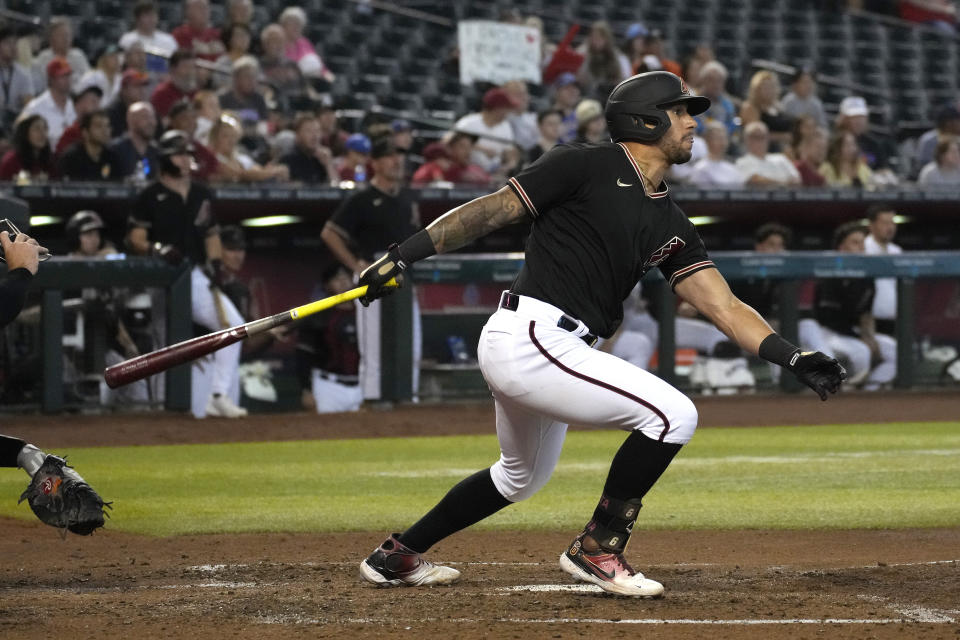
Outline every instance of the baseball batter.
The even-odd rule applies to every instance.
[[[710,259],[694,227],[670,197],[663,176],[671,165],[689,161],[696,123],[693,117],[709,108],[709,99],[692,95],[679,77],[661,70],[633,76],[613,89],[604,111],[613,142],[558,146],[511,180],[505,188],[454,209],[396,247],[361,273],[360,284],[370,286],[364,304],[384,294],[384,284],[417,260],[456,249],[497,228],[529,218],[533,220],[523,268],[482,331],[478,351],[481,369],[495,400],[496,426],[501,452],[499,461],[460,482],[430,511],[402,534],[393,534],[360,565],[362,578],[381,586],[447,584],[459,579],[458,570],[429,562],[421,555],[438,541],[514,503],[531,497],[547,482],[557,462],[568,423],[620,428],[631,432],[614,457],[597,507],[581,532],[560,556],[560,568],[577,580],[596,584],[607,592],[629,596],[661,596],[663,586],[632,568],[623,555],[645,496],[696,429],[698,413],[691,400],[663,380],[615,356],[592,348],[599,337],[609,338],[621,323],[623,301],[646,271],[658,267],[672,288],[745,350],[787,368],[825,399],[837,390],[846,374],[837,361],[817,352],[804,352],[775,333],[755,311],[736,299]]]

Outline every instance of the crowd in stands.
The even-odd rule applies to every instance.
[[[213,182],[293,182],[333,185],[370,180],[369,152],[374,138],[389,135],[406,154],[407,174],[414,186],[461,184],[483,187],[497,186],[558,143],[608,141],[602,104],[612,87],[634,73],[661,69],[680,74],[692,90],[710,98],[713,105],[699,120],[692,161],[673,172],[669,181],[707,188],[801,186],[881,188],[916,181],[923,185],[960,185],[960,158],[955,137],[960,134],[960,101],[941,105],[933,128],[918,139],[914,156],[905,163],[892,134],[869,126],[872,107],[861,95],[848,95],[832,115],[818,97],[815,69],[801,67],[788,79],[766,69],[754,72],[742,96],[731,89],[728,71],[708,45],[698,46],[687,61],[673,60],[665,36],[637,21],[619,35],[604,21],[595,22],[568,52],[544,39],[544,68],[562,53],[583,63],[553,75],[535,106],[523,81],[485,87],[476,112],[461,114],[446,133],[415,129],[409,120],[370,115],[349,131],[339,122],[332,90],[336,77],[322,60],[323,42],[307,38],[308,14],[300,7],[288,6],[268,24],[255,24],[251,0],[229,0],[223,24],[212,24],[209,0],[185,0],[183,25],[160,24],[157,7],[148,1],[133,5],[128,32],[92,55],[77,46],[70,19],[53,17],[42,34],[8,24],[0,29],[0,179],[25,183],[51,179],[145,181],[151,173],[153,141],[170,128],[182,128],[195,139],[198,178]],[[543,26],[539,19],[512,11],[503,20]]]

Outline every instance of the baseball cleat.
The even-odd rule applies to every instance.
[[[248,414],[248,410],[234,404],[228,396],[214,394],[209,398],[206,410],[206,416],[217,417],[233,418],[246,417]]]
[[[560,557],[559,566],[577,581],[595,584],[608,593],[634,597],[661,597],[664,591],[663,585],[653,580],[646,579],[643,574],[632,569],[620,553],[608,553],[586,554],[582,547],[582,534],[571,545]]]
[[[461,575],[458,570],[448,567],[434,564],[426,560],[418,553],[404,546],[398,539],[399,534],[394,533],[366,559],[360,565],[360,572],[363,579],[375,585],[382,587],[446,585],[457,581]]]

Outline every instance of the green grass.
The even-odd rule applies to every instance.
[[[217,532],[399,530],[432,506],[455,482],[495,460],[499,450],[493,435],[447,437],[72,449],[63,452],[104,497],[115,501],[110,529],[162,535]],[[760,528],[890,528],[960,526],[960,425],[944,423],[802,427],[707,429],[698,432],[646,499],[640,525],[644,528],[711,529]],[[547,487],[529,501],[510,507],[478,526],[496,529],[575,529],[582,526],[594,507],[611,458],[626,434],[618,432],[576,432],[569,434],[559,466]],[[27,504],[15,505],[28,477],[21,471],[6,470],[0,473],[0,515],[33,519]]]

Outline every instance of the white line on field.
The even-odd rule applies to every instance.
[[[960,448],[927,449],[886,451],[816,452],[786,456],[725,456],[681,457],[674,460],[671,466],[701,466],[727,464],[804,464],[814,460],[832,460],[901,457],[907,455],[924,455],[945,456],[960,455]],[[405,478],[424,478],[457,477],[468,475],[476,471],[471,468],[436,468],[434,469],[383,471],[368,472],[359,474],[368,477]],[[556,473],[562,473],[607,470],[609,466],[609,461],[597,462],[559,464],[556,468]]]
[[[516,624],[602,624],[625,625],[725,625],[733,626],[756,625],[867,625],[912,623],[918,621],[903,618],[851,619],[838,618],[808,619],[643,619],[561,618],[534,619],[508,618],[485,619],[479,618],[434,618],[405,620],[394,618],[357,618],[329,619],[309,618],[295,615],[259,616],[255,621],[264,624],[358,624],[391,625],[404,624],[419,625],[425,623],[461,623],[470,624],[490,622]],[[931,622],[938,625],[943,622]]]
[[[858,596],[861,600],[879,603],[899,614],[918,622],[931,623],[948,623],[957,622],[956,617],[960,615],[960,610],[948,610],[928,608],[917,605],[892,602],[886,597],[864,594]]]

